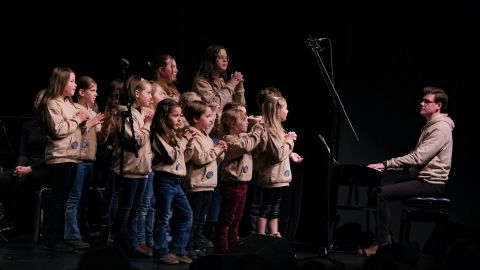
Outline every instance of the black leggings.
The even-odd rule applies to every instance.
[[[280,187],[276,188],[262,188],[262,202],[261,207],[259,212],[259,216],[268,219],[277,219],[279,215],[280,211],[280,207],[283,195],[287,187]]]

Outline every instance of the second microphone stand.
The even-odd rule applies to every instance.
[[[332,235],[334,222],[332,222],[332,214],[335,214],[335,209],[331,204],[337,202],[331,202],[332,198],[331,193],[334,170],[336,162],[337,147],[338,127],[339,122],[338,119],[340,112],[344,115],[354,135],[357,142],[360,140],[352,125],[341,100],[335,88],[333,81],[326,68],[320,54],[324,49],[321,47],[320,42],[326,39],[330,44],[330,49],[332,48],[330,39],[326,38],[315,38],[309,37],[305,43],[306,46],[314,53],[316,61],[321,72],[323,78],[327,86],[331,96],[332,110],[332,125],[330,137],[332,148],[329,157],[328,165],[327,184],[326,198],[327,232],[326,230],[327,238],[327,245],[324,249],[320,251],[320,255],[328,255],[333,247],[332,240]]]

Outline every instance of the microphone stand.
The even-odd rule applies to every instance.
[[[123,111],[120,113],[121,119],[120,143],[121,150],[120,155],[120,179],[124,180],[123,179],[124,175],[124,158],[126,138],[125,137],[125,123],[127,118],[130,118],[130,121],[129,121],[132,134],[131,142],[130,142],[133,147],[136,159],[138,156],[138,149],[139,147],[136,141],[132,116],[131,107],[131,100],[130,93],[128,93],[127,83],[126,76],[126,70],[129,66],[129,61],[123,58],[121,59],[122,73],[122,78],[124,82],[123,90],[124,92],[124,99],[126,102],[127,107],[127,111]]]
[[[328,163],[327,186],[326,198],[327,204],[326,218],[327,222],[327,246],[319,253],[324,256],[329,254],[333,246],[332,241],[332,223],[331,218],[335,211],[335,208],[332,208],[331,196],[332,180],[336,161],[335,157],[337,154],[338,118],[339,114],[339,109],[345,117],[354,135],[357,142],[359,142],[359,138],[351,122],[340,98],[335,88],[333,81],[326,68],[320,54],[324,50],[319,43],[324,40],[328,40],[330,45],[330,51],[331,49],[331,43],[329,38],[312,38],[311,36],[304,42],[307,47],[311,49],[315,56],[316,61],[321,72],[323,78],[328,88],[331,98],[333,115],[332,117],[331,142],[332,148],[329,157]]]

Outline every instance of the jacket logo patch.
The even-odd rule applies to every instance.
[[[209,179],[212,177],[213,177],[214,173],[212,171],[208,171],[206,174],[206,178]]]
[[[283,173],[285,177],[289,177],[290,175],[290,171],[289,170],[285,170],[287,171],[283,171],[285,172]]]
[[[86,140],[82,140],[81,143],[81,148],[87,148],[89,144],[90,143]]]
[[[248,165],[244,165],[242,168],[242,172],[245,173],[247,173],[249,169],[249,166]]]
[[[74,149],[76,149],[78,146],[78,142],[74,141],[71,143],[71,148]]]

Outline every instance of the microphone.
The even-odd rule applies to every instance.
[[[322,143],[329,155],[331,155],[331,151],[330,148],[321,134],[318,134],[318,136]],[[333,159],[333,163],[336,164],[338,163],[334,157]]]
[[[331,152],[329,147],[325,140],[321,134],[318,134],[318,136],[322,143],[325,148],[330,155],[330,151]]]
[[[325,37],[319,38],[314,38],[310,36],[309,36],[305,42],[304,40],[304,44],[308,47],[314,49],[318,49],[321,53],[323,50],[323,49],[319,44],[319,43],[324,40],[328,40],[330,39]]]
[[[127,59],[123,58],[121,58],[120,61],[120,63],[122,67],[123,68],[127,69],[130,65],[130,63]]]
[[[306,42],[320,42],[324,40],[328,40],[330,39],[325,37],[317,38],[309,37]]]

